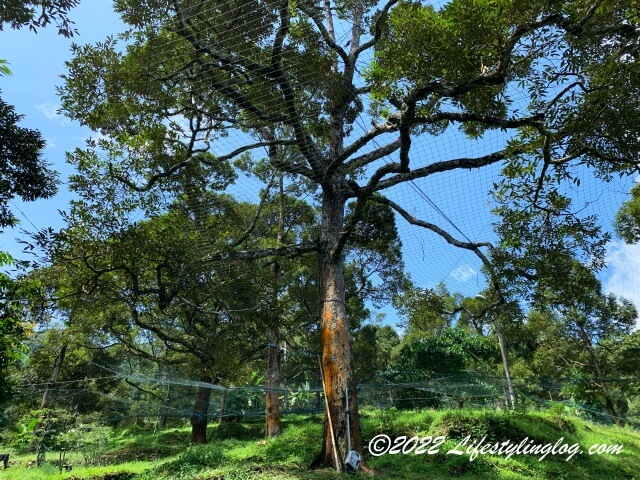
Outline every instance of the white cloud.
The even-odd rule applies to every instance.
[[[640,311],[640,244],[630,245],[614,242],[609,245],[609,250],[606,257],[607,265],[607,270],[611,275],[604,283],[604,289],[606,293],[612,293],[632,301]]]
[[[69,120],[62,115],[58,113],[60,106],[48,102],[40,105],[36,105],[36,109],[40,111],[44,116],[50,120],[55,121],[61,125],[66,125]]]
[[[467,265],[463,265],[458,267],[451,272],[451,276],[455,279],[460,282],[465,282],[467,281],[477,274],[477,271]]]
[[[46,144],[46,148],[49,149],[53,149],[57,148],[57,142],[56,144],[57,138],[58,137],[51,137],[49,138],[45,138]]]

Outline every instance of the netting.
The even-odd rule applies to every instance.
[[[116,371],[105,367],[100,367],[111,375],[74,381],[60,382],[53,387],[42,384],[24,385],[16,391],[16,400],[25,404],[39,402],[46,387],[52,394],[52,402],[49,408],[62,409],[77,417],[79,423],[86,419],[123,428],[132,425],[158,426],[162,422],[182,427],[192,417],[199,414],[193,407],[198,388],[205,387],[211,390],[207,416],[208,422],[253,420],[265,417],[265,398],[267,391],[276,392],[280,399],[279,413],[283,419],[292,414],[325,414],[324,394],[319,376],[303,383],[282,383],[277,388],[267,389],[260,385],[231,387],[179,378],[164,373],[154,376]],[[372,383],[358,383],[358,408],[379,410],[468,409],[509,410],[508,389],[504,377],[473,372],[462,372],[455,374],[435,374],[428,379],[414,382],[392,382],[383,373]],[[577,400],[567,393],[567,387],[594,385],[592,380],[581,378],[565,378],[513,377],[519,408],[531,410],[562,407],[562,413],[609,425],[613,420],[602,406]],[[633,407],[622,416],[628,427],[640,428],[640,411]],[[87,398],[100,407],[98,415],[81,412]],[[611,386],[637,381],[637,377],[606,378]],[[109,392],[99,391],[101,386],[113,386],[114,382],[118,387]]]
[[[329,28],[321,4],[294,1],[293,29],[278,48],[285,16],[272,2],[184,1],[178,11],[123,11],[132,28],[128,34],[95,46],[77,48],[63,90],[63,110],[96,131],[89,148],[70,153],[69,160],[80,172],[69,180],[84,203],[70,220],[80,241],[61,254],[69,263],[69,286],[87,295],[74,306],[70,300],[51,316],[73,328],[85,321],[84,333],[100,348],[113,343],[127,345],[131,354],[159,364],[182,361],[183,370],[156,376],[118,369],[105,378],[85,379],[96,388],[83,388],[79,379],[54,387],[73,406],[87,396],[104,405],[103,421],[165,417],[190,418],[198,387],[212,388],[208,418],[264,416],[264,378],[252,386],[224,387],[252,373],[249,362],[264,368],[266,349],[286,343],[318,345],[318,255],[313,249],[302,254],[293,247],[315,243],[319,236],[323,178],[335,165],[313,163],[312,159],[327,158],[332,149],[326,132],[338,71],[346,71],[360,25],[375,26],[374,9],[362,20],[344,9]],[[495,161],[479,168],[447,169],[409,179],[394,171],[378,178],[376,189],[411,215],[445,230],[461,243],[497,242],[494,188],[505,162]],[[365,190],[372,176],[399,161],[398,128],[381,129],[392,116],[394,103],[371,98],[365,87],[374,56],[370,50],[361,52],[347,96],[341,163],[350,173],[344,177]],[[395,213],[404,267],[418,289],[429,289],[444,283],[449,291],[470,298],[487,287],[481,260],[472,249],[458,249],[434,228],[417,228]],[[436,408],[467,405],[504,409],[507,384],[502,377],[475,373],[436,375],[425,382],[395,383],[385,378],[358,386],[361,407]],[[495,125],[474,138],[453,122],[412,130],[409,152],[412,172],[450,162],[483,162],[487,156],[503,152],[520,132]],[[571,199],[576,216],[597,215],[604,232],[611,232],[612,217],[627,196],[634,179],[629,174],[604,181],[579,163],[571,170],[582,179],[579,187],[569,178],[560,182],[559,190]],[[350,251],[346,262],[355,265],[352,296],[362,301],[352,316],[364,322],[382,311],[391,325],[400,320],[384,287],[394,268],[381,268],[385,251],[368,251],[366,246]],[[282,398],[282,412],[323,412],[322,388],[316,372],[303,384],[291,379],[276,390]],[[520,397],[539,405],[559,398],[573,409],[606,417],[604,411],[578,404],[557,392],[581,379],[555,379],[549,383],[517,377],[513,380]],[[613,272],[601,275],[606,288],[638,299],[637,265],[609,256]],[[528,86],[509,85],[502,94],[509,117],[532,110]],[[559,58],[538,58],[531,76],[541,82],[545,68],[562,69]],[[34,402],[44,388],[22,386],[15,394]],[[116,376],[121,391],[101,392],[101,381],[108,385]],[[622,256],[632,248],[610,242],[610,251]],[[445,99],[442,113],[458,113],[456,103]],[[563,87],[549,79],[548,100]],[[276,340],[268,329],[277,315],[280,328]],[[274,72],[279,57],[285,58],[286,74]],[[539,40],[528,38],[517,47],[525,51]],[[542,175],[545,167],[537,162],[533,174]],[[200,379],[221,376],[220,384]],[[63,302],[70,290],[55,293]],[[605,379],[612,384],[630,379]],[[373,37],[365,32],[361,45]]]

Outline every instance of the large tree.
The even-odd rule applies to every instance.
[[[426,177],[501,164],[503,174],[494,187],[500,200],[516,197],[516,206],[501,213],[525,225],[530,211],[575,217],[558,186],[586,171],[570,168],[577,163],[592,168],[604,178],[636,169],[640,141],[640,102],[638,16],[631,0],[537,2],[511,1],[455,0],[442,7],[412,1],[283,1],[119,0],[114,5],[132,29],[121,37],[125,50],[112,38],[101,44],[76,48],[61,92],[64,112],[102,134],[105,159],[94,164],[97,176],[145,193],[180,175],[193,163],[214,164],[266,146],[286,147],[290,154],[270,157],[267,168],[305,181],[316,194],[322,215],[319,245],[288,245],[250,253],[240,245],[229,256],[255,257],[296,253],[320,248],[320,308],[323,371],[329,408],[320,460],[326,464],[343,463],[347,450],[347,423],[350,419],[351,448],[363,453],[345,297],[345,248],[371,201],[387,205],[410,223],[433,231],[450,244],[477,253],[491,273],[491,245],[458,239],[438,225],[415,217],[394,198],[395,186]],[[476,156],[435,160],[412,149],[419,138],[434,137],[457,127],[473,142],[491,130],[502,131],[503,146]],[[491,277],[497,293],[502,288],[498,274]],[[218,157],[201,155],[215,147]],[[234,140],[215,142],[222,134]],[[578,219],[572,234],[580,236]]]

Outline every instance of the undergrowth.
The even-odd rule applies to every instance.
[[[501,412],[468,410],[408,411],[363,409],[360,418],[364,440],[366,462],[379,472],[379,479],[432,479],[599,479],[640,480],[640,432],[632,429],[600,425],[565,415],[556,409],[545,412]],[[214,480],[271,479],[276,480],[345,478],[331,469],[310,470],[309,466],[319,452],[322,435],[322,416],[290,416],[283,420],[283,432],[278,438],[265,440],[263,424],[260,420],[210,425],[208,432],[209,444],[190,447],[188,428],[169,429],[158,432],[139,430],[121,430],[116,432],[109,451],[103,459],[107,465],[96,467],[84,467],[80,457],[71,454],[67,461],[73,465],[72,472],[61,472],[54,463],[39,468],[27,468],[26,463],[33,459],[33,454],[23,453],[12,456],[13,463],[9,469],[0,471],[0,478],[10,480],[40,480],[44,479],[91,480]],[[465,450],[470,444],[481,440],[490,445],[503,442],[537,444],[562,442],[568,445],[578,444],[582,451],[567,461],[567,454],[549,454],[541,460],[539,455],[478,454],[472,458]],[[369,441],[378,434],[387,434],[392,441],[402,441],[402,437],[444,437],[444,443],[432,452],[418,455],[413,452],[373,456],[366,451]],[[622,452],[615,454],[589,455],[588,450],[593,444],[622,445]],[[48,460],[52,463],[58,457],[49,454]]]

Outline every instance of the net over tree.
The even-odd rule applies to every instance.
[[[606,179],[616,173],[628,174],[636,169],[640,144],[640,85],[638,13],[633,1],[549,1],[455,0],[445,5],[404,1],[291,1],[117,0],[114,5],[131,29],[119,39],[76,49],[61,91],[64,112],[104,135],[100,146],[109,152],[93,166],[124,187],[147,193],[196,163],[212,165],[275,145],[283,153],[269,156],[268,168],[304,182],[314,191],[322,212],[320,242],[249,251],[240,246],[225,255],[247,258],[318,251],[321,258],[320,308],[323,371],[334,439],[326,421],[320,461],[328,464],[343,462],[347,451],[347,418],[351,418],[351,448],[363,453],[345,300],[344,249],[371,201],[390,207],[407,221],[436,233],[450,244],[476,253],[487,266],[495,256],[491,244],[471,242],[411,214],[394,193],[404,183],[449,172],[501,166],[493,191],[506,204],[501,212],[511,224],[526,225],[528,212],[545,212],[550,216],[567,214],[569,206],[557,186],[591,170]],[[433,142],[450,129],[460,129],[472,143],[493,130],[502,132],[503,146],[474,157],[436,159],[411,147],[426,139]],[[565,234],[581,240],[581,222]],[[512,270],[534,278],[536,272],[521,266]],[[495,274],[492,280],[498,290],[502,279]],[[344,215],[348,204],[353,214]]]

